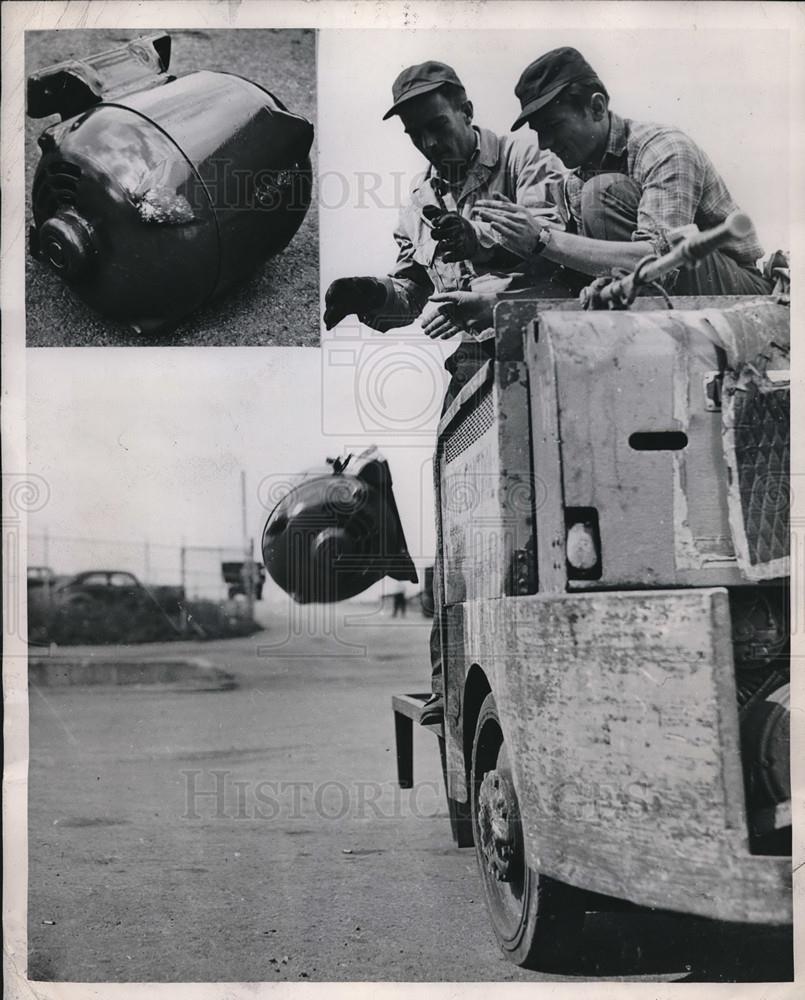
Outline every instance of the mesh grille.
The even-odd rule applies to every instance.
[[[739,563],[750,578],[782,574],[788,570],[784,563],[789,554],[790,432],[790,386],[773,386],[754,373],[745,372],[733,380],[725,377],[726,403],[724,414],[726,455],[732,476],[730,489],[731,520]],[[762,566],[767,567],[768,573],[757,573]]]
[[[446,437],[443,443],[443,451],[444,461],[448,464],[456,459],[478,440],[494,425],[494,411],[491,387],[479,400],[476,406],[456,424]]]

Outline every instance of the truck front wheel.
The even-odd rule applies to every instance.
[[[472,818],[475,847],[485,899],[497,940],[506,957],[518,965],[535,968],[564,961],[570,947],[577,943],[585,912],[572,889],[533,870],[526,861],[519,807],[512,777],[510,759],[493,695],[489,694],[484,700],[478,717],[472,751]]]

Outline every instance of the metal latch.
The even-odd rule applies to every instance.
[[[723,372],[712,371],[704,374],[703,379],[703,383],[705,406],[706,411],[711,412],[719,412],[722,408]]]
[[[535,589],[533,575],[533,560],[527,549],[516,549],[513,554],[514,595],[519,596],[528,595],[534,593]]]

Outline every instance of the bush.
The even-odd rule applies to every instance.
[[[179,603],[174,604],[171,615],[155,604],[147,603],[134,608],[109,606],[92,600],[77,600],[51,608],[45,601],[29,601],[28,628],[29,642],[38,644],[52,642],[62,645],[130,644],[198,638],[203,639],[225,638],[252,634],[260,628],[249,615],[247,607],[236,602],[186,601],[187,621],[183,622]]]

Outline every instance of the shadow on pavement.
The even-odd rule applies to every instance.
[[[582,932],[576,946],[576,958],[562,963],[562,968],[543,966],[541,970],[585,979],[647,977],[693,982],[783,982],[793,980],[793,935],[791,926],[770,927],[763,925],[727,923],[646,910],[636,910],[630,912],[590,913],[586,916]]]

